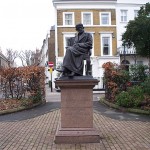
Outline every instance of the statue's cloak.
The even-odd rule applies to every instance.
[[[71,71],[80,75],[83,75],[84,60],[83,62],[85,55],[86,55],[90,53],[90,49],[92,49],[92,44],[93,42],[92,37],[90,33],[83,32],[81,35],[76,35],[75,37],[73,46],[70,46],[66,48],[66,52],[65,56],[63,60],[63,67],[65,67]]]

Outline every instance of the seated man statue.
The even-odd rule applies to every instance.
[[[63,62],[62,69],[56,71],[62,72],[62,76],[67,76],[71,77],[76,76],[82,76],[83,74],[84,61],[83,61],[87,55],[91,55],[90,54],[92,47],[93,42],[91,34],[84,31],[83,23],[82,25],[81,23],[76,25],[76,31],[79,33],[75,36],[74,40],[74,44],[71,46],[66,47],[66,53],[64,57]]]

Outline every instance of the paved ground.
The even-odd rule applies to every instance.
[[[98,131],[100,135],[101,139],[99,143],[93,144],[55,144],[54,139],[57,126],[60,120],[60,93],[52,92],[51,94],[49,89],[47,91],[47,98],[46,96],[47,101],[46,105],[39,106],[32,109],[6,115],[0,116],[0,150],[150,150],[150,117],[146,116],[128,113],[121,112],[111,109],[106,106],[99,104],[97,97],[103,96],[100,94],[93,94],[94,103],[94,124]]]

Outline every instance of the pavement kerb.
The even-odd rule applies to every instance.
[[[43,104],[45,104],[45,102],[40,102],[35,104],[34,104],[30,106],[22,106],[20,107],[7,110],[0,111],[0,115],[3,115],[16,112],[25,110],[33,108]]]
[[[121,107],[113,103],[111,103],[105,100],[105,98],[99,98],[99,102],[105,104],[110,107],[116,109],[121,110],[125,112],[137,113],[138,114],[150,115],[150,111],[143,110],[131,108],[127,108]]]

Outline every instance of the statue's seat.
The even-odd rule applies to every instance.
[[[84,60],[86,60],[86,68],[85,66],[86,75],[91,75],[91,62],[90,58],[91,54],[91,48],[88,53],[84,55]]]

